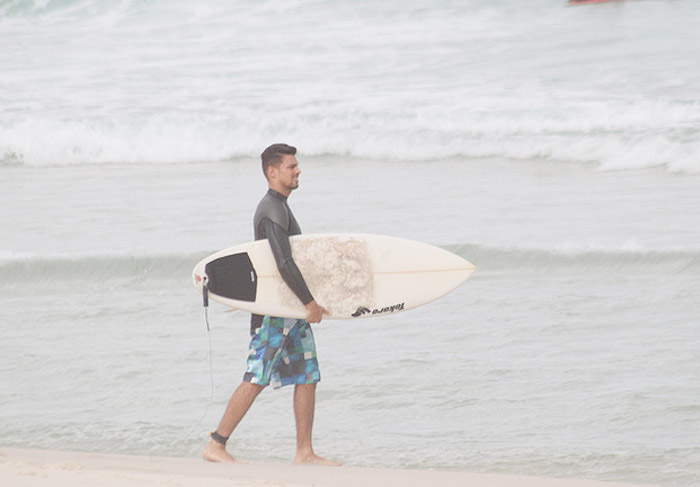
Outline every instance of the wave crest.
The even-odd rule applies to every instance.
[[[445,249],[455,253],[475,264],[477,268],[477,275],[492,272],[588,272],[613,273],[656,272],[673,273],[698,272],[700,268],[700,249],[656,250],[616,249],[556,249],[534,248],[503,248],[466,243],[459,245],[444,246]],[[189,281],[194,265],[212,252],[205,251],[189,253],[156,255],[120,255],[56,256],[45,257],[22,255],[0,257],[0,282],[5,285],[28,284],[40,282],[79,281],[105,282],[114,280],[139,281],[150,279],[160,279]]]

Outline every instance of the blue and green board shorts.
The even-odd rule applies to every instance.
[[[251,339],[246,371],[243,378],[244,381],[264,386],[271,385],[275,388],[293,384],[307,384],[320,382],[320,375],[314,338],[310,324],[304,319],[291,319],[265,316],[261,325],[255,332]]]

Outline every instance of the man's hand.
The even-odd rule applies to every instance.
[[[305,306],[307,313],[307,321],[310,323],[320,323],[322,320],[324,314],[331,314],[325,308],[321,306],[314,300]]]

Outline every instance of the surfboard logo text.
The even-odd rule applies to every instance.
[[[357,308],[357,310],[351,315],[354,317],[359,317],[368,314],[376,315],[380,314],[391,313],[405,309],[405,302],[379,309],[377,308],[371,310],[368,308],[362,306]]]
[[[356,311],[351,315],[354,317],[359,317],[372,312],[372,311],[365,307],[358,307]]]

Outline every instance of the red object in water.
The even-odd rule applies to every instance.
[[[569,0],[569,4],[572,5],[583,4],[598,3],[616,1],[622,1],[620,0]]]

